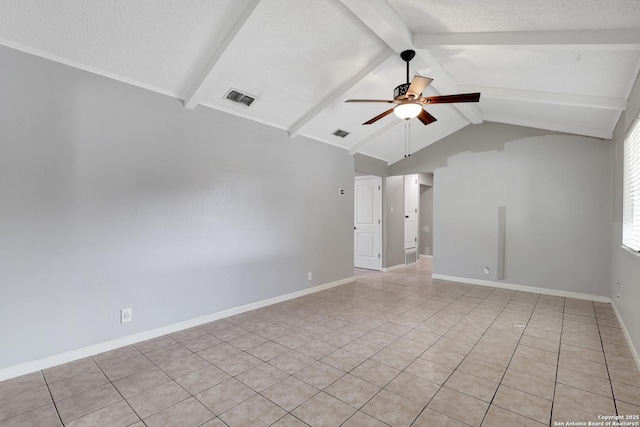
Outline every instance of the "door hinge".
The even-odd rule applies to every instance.
[[[381,190],[381,186],[379,184],[378,189],[379,190]]]
[[[415,213],[417,213],[417,208],[415,208]]]
[[[379,252],[378,257],[379,258],[381,258],[381,254]]]
[[[417,242],[417,238],[418,237],[414,238],[414,241]]]
[[[382,223],[381,222],[380,218],[378,221],[378,224]]]

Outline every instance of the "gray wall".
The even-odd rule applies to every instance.
[[[383,268],[393,267],[404,263],[404,180],[403,176],[392,176],[383,179],[383,194],[384,198],[383,209]],[[393,212],[390,211],[393,206]]]
[[[419,174],[418,175],[418,181],[420,185],[433,186],[433,174],[431,173],[421,173]]]
[[[611,297],[619,312],[634,344],[636,351],[640,351],[640,256],[629,252],[620,247],[622,243],[623,171],[623,142],[625,133],[640,110],[640,79],[635,84],[629,99],[627,112],[622,115],[614,134],[614,157],[613,162],[614,174],[613,197],[614,201],[613,208],[613,219],[611,252],[612,256]],[[621,283],[620,300],[616,296],[616,287],[617,282]]]
[[[285,132],[202,107],[189,111],[177,100],[5,48],[0,48],[0,277],[0,369],[208,314],[353,276],[353,194],[338,196],[338,188],[353,189],[354,163],[347,151],[301,138],[289,139]],[[119,325],[119,309],[133,307],[133,323]],[[313,281],[306,281],[308,271],[313,272]]]
[[[382,177],[388,176],[388,166],[387,162],[362,154],[357,153],[353,155],[354,161],[354,167],[356,172],[365,175],[372,175]]]
[[[611,141],[575,136],[494,123],[469,126],[390,167],[391,174],[434,171],[434,273],[474,279],[496,280],[498,206],[506,206],[506,253],[504,282],[508,283],[604,296],[609,294],[610,257],[611,191]],[[483,273],[484,265],[491,269],[489,276]]]

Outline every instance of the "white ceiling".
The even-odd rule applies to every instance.
[[[69,0],[0,0],[0,44],[153,90],[183,100],[185,108],[215,108],[286,130],[292,138],[301,135],[394,163],[405,155],[405,122],[391,115],[367,127],[360,124],[389,108],[388,104],[344,104],[347,98],[391,99],[394,87],[405,81],[405,66],[398,53],[409,48],[417,51],[411,72],[435,79],[425,94],[448,94],[481,91],[483,96],[478,104],[432,105],[426,109],[439,120],[427,126],[411,120],[411,149],[412,153],[468,125],[493,121],[609,139],[640,69],[640,0],[539,0],[523,2],[508,0],[277,0]],[[249,109],[224,99],[230,87],[258,97]],[[351,132],[344,140],[331,134],[338,128]]]

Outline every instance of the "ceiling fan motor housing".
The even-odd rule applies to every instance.
[[[403,83],[405,84],[398,85],[394,90],[394,99],[400,99],[405,98],[409,87],[410,87],[410,83]]]

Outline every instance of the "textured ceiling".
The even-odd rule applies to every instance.
[[[411,149],[412,153],[468,125],[493,121],[609,139],[640,69],[640,0],[538,0],[534,2],[514,2],[510,0],[318,0],[310,1],[288,0],[112,0],[92,1],[0,0],[0,44],[181,99],[186,108],[214,108],[286,130],[293,139],[300,135],[394,163],[405,155],[405,123],[392,114],[368,127],[360,124],[388,109],[388,104],[344,104],[347,98],[391,99],[394,87],[405,81],[405,68],[398,54],[405,49],[416,49],[411,72],[435,79],[425,94],[483,92],[478,104],[435,105],[426,107],[438,120],[426,127],[416,120],[410,121]],[[246,92],[258,98],[249,109],[224,99],[230,88]],[[338,127],[351,133],[344,139],[331,135]]]
[[[546,31],[589,30],[636,28],[640,25],[639,5],[637,0],[617,0],[604,2],[600,0],[546,0],[524,1],[496,0],[451,0],[447,1],[435,0],[388,0],[390,4],[414,33],[483,32]]]

